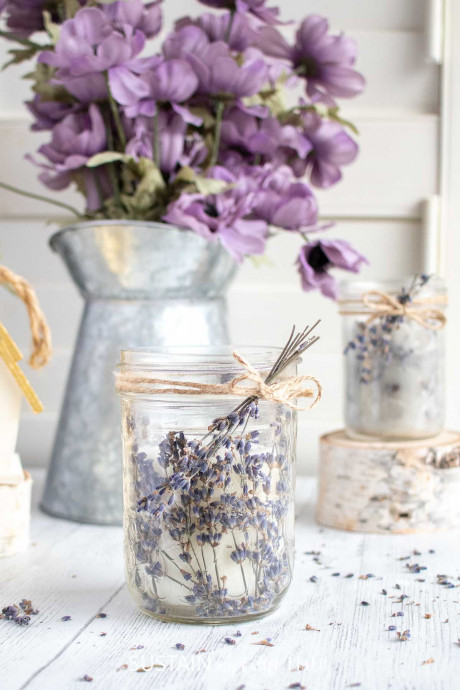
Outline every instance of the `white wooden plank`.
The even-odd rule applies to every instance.
[[[54,283],[61,284],[71,282],[68,273],[59,255],[51,250],[48,244],[49,239],[53,233],[59,230],[60,226],[54,223],[47,223],[45,218],[21,220],[12,219],[4,220],[0,218],[0,255],[2,263],[21,275],[25,276],[33,285]]]
[[[80,316],[83,306],[83,302],[74,285],[69,282],[68,284],[51,283],[51,284],[34,285],[41,306],[47,318],[52,332],[53,346],[56,349],[73,347],[77,333]],[[31,336],[27,312],[23,304],[14,296],[2,290],[0,297],[0,310],[1,318],[22,350],[26,358],[30,350]]]
[[[420,200],[437,192],[437,158],[438,116],[425,115],[414,118],[409,117],[381,118],[366,117],[357,119],[360,136],[361,153],[359,159],[345,170],[344,181],[332,190],[320,192],[319,196],[323,215],[339,218],[345,216],[374,218],[387,217],[420,218]],[[26,122],[14,122],[0,121],[0,146],[3,152],[3,159],[10,162],[9,168],[0,173],[0,178],[14,185],[36,193],[47,193],[36,179],[36,168],[22,158],[27,152],[35,150],[41,137],[29,132]],[[56,218],[56,212],[53,207],[0,190],[0,217],[6,218],[15,217]],[[76,193],[58,193],[55,198],[78,206],[79,199]]]
[[[357,41],[359,49],[357,67],[366,77],[368,84],[366,92],[363,96],[353,100],[353,108],[359,110],[371,108],[387,110],[391,109],[420,112],[433,112],[437,104],[437,88],[439,76],[437,68],[426,60],[427,52],[425,32],[399,29],[393,30],[369,29],[365,26],[366,20],[364,16],[364,22],[346,32]],[[23,78],[31,69],[31,64],[12,67],[0,73],[0,116],[13,118],[24,117],[26,113],[24,102],[31,99],[30,81]],[[332,11],[329,15],[332,24],[338,31],[348,27],[341,23],[341,18]],[[10,45],[3,39],[0,44],[0,64],[6,62],[6,52]],[[298,25],[289,25],[282,29],[290,39]],[[305,15],[305,6],[298,5],[301,17]],[[346,12],[350,12],[351,5],[349,3],[342,9]],[[180,12],[174,11],[174,17],[180,16]]]
[[[426,39],[424,33],[410,32],[382,32],[354,31],[352,35],[359,47],[357,69],[363,73],[367,82],[365,92],[349,103],[355,112],[372,111],[382,114],[398,111],[409,111],[421,113],[436,113],[438,109],[439,69],[437,65],[428,62]],[[344,108],[348,107],[347,103],[343,102]]]
[[[300,20],[307,14],[318,14],[328,17],[335,28],[344,30],[355,29],[398,30],[402,31],[413,30],[420,30],[424,28],[425,10],[425,0],[386,0],[380,3],[373,3],[366,0],[353,0],[353,2],[337,2],[337,0],[309,0],[308,4],[299,3],[294,0],[283,0],[283,13],[290,17]]]
[[[42,611],[26,629],[5,621],[0,621],[0,640],[7,653],[0,656],[0,684],[9,690],[55,688],[77,690],[85,673],[94,678],[93,685],[102,690],[130,690],[143,685],[164,690],[216,690],[233,690],[242,684],[253,690],[287,687],[296,682],[318,690],[341,690],[347,686],[383,690],[392,687],[404,690],[444,690],[457,686],[458,664],[458,589],[447,589],[436,584],[436,574],[445,572],[455,584],[460,573],[460,553],[454,547],[460,535],[458,530],[431,535],[383,536],[341,532],[317,527],[313,520],[314,482],[300,480],[297,493],[297,554],[293,585],[277,613],[254,623],[208,627],[158,623],[138,612],[125,587],[119,587],[122,578],[121,529],[80,526],[67,533],[66,539],[52,539],[66,523],[35,514],[31,527],[35,533],[39,522],[47,522],[51,529],[24,556],[0,562],[0,577],[7,585],[2,594],[6,604],[28,595]],[[388,632],[388,625],[396,625],[398,631],[411,629],[411,640],[399,643],[395,632]],[[428,569],[418,574],[409,572],[407,564],[417,562]],[[268,649],[253,643],[269,637],[274,646]],[[226,644],[223,639],[239,631],[235,646]],[[162,663],[163,667],[139,673],[138,669]],[[106,619],[94,618],[102,605]],[[176,641],[185,644],[184,652],[174,649]],[[72,615],[72,620],[63,624],[61,615]],[[402,609],[404,617],[391,617]],[[304,630],[307,623],[318,631]],[[408,597],[397,603],[402,593]]]
[[[384,279],[398,279],[405,275],[421,271],[423,267],[421,250],[422,242],[422,226],[417,222],[391,221],[387,220],[375,221],[339,221],[324,236],[345,239],[368,259],[370,265],[363,265],[360,275],[361,280]],[[302,243],[301,237],[291,232],[278,232],[267,244],[267,250],[263,262],[248,259],[241,265],[232,289],[240,292],[257,288],[264,292],[276,292],[280,287],[284,290],[291,286],[299,294],[300,284],[295,262]],[[350,275],[343,271],[336,271],[337,280],[350,278]]]
[[[34,544],[26,552],[0,562],[2,589],[2,606],[18,602],[23,598],[30,598],[41,614],[32,620],[34,627],[24,628],[14,625],[7,626],[7,621],[0,621],[3,647],[7,646],[7,654],[0,654],[0,687],[20,687],[40,668],[51,661],[60,649],[71,642],[92,617],[102,608],[110,597],[123,583],[123,575],[120,567],[121,547],[121,530],[82,526],[48,517],[40,513],[35,513],[32,527],[31,540]],[[92,539],[94,551],[88,560],[99,565],[87,567],[82,557],[88,546],[88,539]],[[41,494],[43,482],[38,481],[34,489],[35,496]],[[34,643],[23,633],[33,630]],[[65,623],[60,618],[70,614],[73,619]],[[96,543],[102,539],[105,545],[104,549],[97,548]]]
[[[334,218],[347,217],[387,217],[420,218],[420,201],[437,192],[438,186],[438,116],[427,115],[414,118],[375,119],[371,118],[356,121],[360,132],[359,142],[361,149],[359,159],[346,170],[343,182],[335,188],[333,192],[320,191],[318,195],[323,214]]]

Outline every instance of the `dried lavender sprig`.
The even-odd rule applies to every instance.
[[[383,315],[374,323],[358,322],[357,327],[359,331],[357,336],[347,344],[344,354],[354,351],[358,360],[362,361],[361,370],[361,383],[366,384],[372,380],[374,374],[372,357],[377,357],[389,363],[391,357],[391,341],[395,329],[399,328],[400,324],[404,321],[404,317],[399,315]],[[433,277],[427,274],[416,274],[407,289],[403,286],[396,296],[397,301],[403,305],[413,302],[414,298]]]
[[[319,336],[309,337],[322,320],[318,320],[312,327],[308,326],[302,331],[296,334],[296,326],[294,325],[288,340],[272,368],[264,381],[267,386],[274,382],[280,374],[300,358],[302,354],[319,340]],[[208,444],[203,447],[206,457],[213,455],[221,446],[226,436],[237,428],[251,412],[251,407],[257,403],[258,395],[250,395],[225,417],[214,420],[202,442],[212,435],[217,433]]]
[[[228,442],[229,438],[238,427],[242,426],[241,439],[251,416],[257,418],[258,414],[257,402],[258,396],[254,394],[249,396],[225,417],[214,420],[207,434],[198,441],[192,441],[186,442],[183,432],[169,432],[167,438],[181,436],[180,442],[182,445],[179,451],[185,458],[194,455],[194,466],[190,475],[190,468],[177,471],[150,494],[142,497],[138,502],[138,511],[144,511],[154,500],[156,515],[165,510],[170,501],[174,502],[174,493],[178,490],[182,491],[189,488],[191,479],[209,465],[209,461],[217,452],[220,448]],[[300,358],[303,353],[319,340],[319,336],[310,336],[321,320],[319,320],[311,327],[307,326],[303,331],[297,334],[295,325],[287,342],[269,373],[264,381],[268,385],[274,381],[283,371]],[[211,436],[208,444],[204,442]]]

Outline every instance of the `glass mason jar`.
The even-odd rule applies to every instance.
[[[297,421],[295,412],[280,404],[264,401],[251,405],[249,413],[238,417],[237,427],[213,452],[205,448],[209,440],[209,427],[215,419],[227,417],[242,401],[240,397],[228,395],[161,393],[145,387],[142,393],[116,384],[121,396],[124,476],[124,533],[126,573],[129,588],[142,612],[163,620],[215,624],[256,618],[275,610],[291,581],[294,543],[294,467]],[[165,381],[224,384],[243,373],[228,347],[214,348],[158,348],[123,351],[117,377],[153,378]],[[239,351],[257,371],[268,374],[281,351],[253,347]],[[296,375],[296,364],[284,372],[285,377]]]
[[[442,321],[447,300],[445,286],[441,279],[422,276],[406,281],[404,286],[399,282],[364,283],[352,281],[341,285],[340,303],[343,320],[345,384],[345,418],[347,434],[355,438],[391,440],[420,439],[436,436],[443,428],[445,413],[445,339]],[[410,315],[394,314],[395,310],[385,295],[406,307]],[[376,291],[383,294],[368,295]]]

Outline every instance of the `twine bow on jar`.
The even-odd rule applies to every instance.
[[[362,303],[368,310],[372,312],[366,323],[369,323],[380,317],[393,316],[405,317],[414,321],[426,328],[432,330],[441,330],[445,326],[447,319],[445,315],[441,309],[436,308],[437,303],[438,305],[447,303],[442,297],[426,298],[422,300],[414,300],[404,303],[400,301],[395,297],[387,293],[375,290],[363,294],[362,299]]]
[[[393,316],[407,318],[430,330],[442,330],[448,321],[441,307],[447,306],[447,298],[443,296],[425,297],[421,299],[413,299],[406,302],[400,301],[397,297],[385,292],[377,290],[372,290],[363,294],[360,299],[346,299],[340,300],[340,314],[345,316],[360,314],[364,316],[369,315],[366,323],[370,325],[375,319]],[[362,312],[359,306],[363,307]]]
[[[117,372],[116,387],[118,392],[184,395],[230,395],[247,398],[252,396],[260,400],[282,404],[294,410],[311,409],[317,405],[321,398],[322,388],[320,381],[316,378],[308,375],[289,377],[273,383],[267,384],[260,373],[240,354],[234,351],[233,356],[238,363],[244,368],[244,372],[227,383],[221,384],[212,384],[196,382],[153,378],[122,372]],[[307,407],[297,406],[294,401],[299,398],[313,398],[312,404]],[[313,383],[317,390],[312,390],[307,383]],[[250,381],[255,385],[242,385],[244,381]]]

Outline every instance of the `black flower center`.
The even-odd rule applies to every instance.
[[[327,256],[320,245],[318,244],[310,251],[308,259],[308,264],[317,272],[321,272],[327,269],[327,267],[331,264]]]
[[[207,203],[204,210],[207,215],[213,218],[218,218],[219,214],[215,204],[209,203]]]
[[[315,59],[308,56],[305,56],[301,58],[299,65],[302,69],[302,74],[307,78],[315,78],[319,76],[319,70],[317,61]]]

